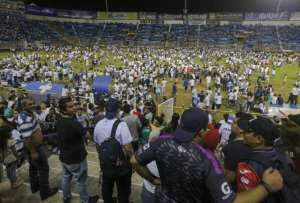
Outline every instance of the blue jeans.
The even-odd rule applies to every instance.
[[[82,163],[74,164],[66,164],[62,162],[63,174],[62,186],[63,194],[64,199],[68,199],[71,198],[70,184],[72,177],[74,177],[76,182],[76,186],[77,190],[80,195],[81,202],[83,203],[87,203],[89,199],[89,195],[86,189],[87,169],[87,161],[86,159],[81,162]]]

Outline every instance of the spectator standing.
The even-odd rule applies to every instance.
[[[107,102],[106,107],[105,118],[99,121],[96,125],[94,132],[94,141],[97,145],[98,151],[103,153],[99,153],[100,165],[103,173],[102,176],[102,195],[105,203],[111,203],[113,200],[112,196],[113,192],[113,188],[115,183],[117,184],[118,194],[118,202],[123,203],[129,203],[129,199],[131,191],[131,182],[132,170],[129,162],[129,158],[133,153],[132,146],[131,144],[133,140],[128,127],[126,123],[117,119],[119,109],[119,105],[117,99],[110,98]],[[118,154],[112,154],[106,155],[113,157],[112,159],[116,163],[108,163],[108,157],[104,157],[105,155],[105,151],[113,152]],[[121,146],[121,150],[113,150],[116,148],[120,148]],[[112,142],[117,140],[117,144],[115,141],[113,146]]]
[[[35,103],[33,99],[28,97],[22,101],[23,111],[19,114],[18,119],[18,130],[21,134],[24,140],[26,153],[28,154],[30,183],[32,193],[40,192],[41,200],[44,200],[53,195],[58,191],[58,188],[51,189],[49,186],[49,167],[47,157],[42,147],[43,137],[40,126],[33,112],[35,108]]]
[[[230,187],[226,179],[218,162],[210,152],[206,150],[196,143],[201,139],[203,131],[207,129],[208,118],[207,113],[195,108],[184,111],[179,128],[175,131],[174,136],[162,136],[150,143],[150,146],[140,154],[132,157],[131,162],[134,168],[139,174],[150,182],[155,185],[162,185],[156,189],[156,202],[160,203],[181,202],[187,203],[196,202],[203,202],[207,203],[214,202],[233,202],[254,203],[262,201],[268,194],[268,190],[266,186],[260,185],[254,189],[245,193],[236,194]],[[263,179],[273,191],[279,191],[282,187],[282,178],[277,170],[267,170],[264,175]],[[149,172],[145,166],[155,160],[159,171],[160,179]]]
[[[61,162],[62,166],[63,178],[62,183],[63,197],[64,203],[70,203],[71,198],[70,183],[73,176],[76,181],[77,187],[80,197],[82,203],[92,203],[97,202],[99,196],[89,197],[88,193],[86,189],[86,183],[88,170],[87,159],[87,152],[85,148],[84,139],[86,135],[87,131],[80,123],[76,118],[76,114],[77,110],[71,98],[65,97],[59,100],[59,106],[62,116],[56,123],[57,134],[60,152],[59,158]]]
[[[126,103],[123,107],[124,115],[123,119],[127,125],[131,134],[132,138],[133,138],[132,145],[133,150],[136,152],[138,149],[139,132],[141,131],[141,127],[142,127],[141,123],[138,117],[130,114],[131,110],[131,106],[127,104]]]

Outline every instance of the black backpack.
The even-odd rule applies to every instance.
[[[122,121],[118,119],[114,123],[112,129],[110,138],[104,141],[101,145],[97,145],[97,149],[99,156],[100,162],[100,166],[103,173],[103,176],[108,177],[120,177],[125,175],[131,172],[131,167],[128,156],[126,156],[121,145],[117,139],[115,137],[116,131],[119,124]]]
[[[300,201],[300,177],[298,176],[290,169],[289,165],[285,164],[281,162],[280,158],[276,157],[272,160],[272,165],[266,163],[270,163],[270,162],[260,157],[251,156],[249,160],[247,161],[252,161],[256,162],[262,166],[263,166],[264,170],[265,170],[270,167],[274,168],[280,171],[284,181],[284,186],[282,190],[269,196],[270,200],[266,202],[287,203],[299,203]]]

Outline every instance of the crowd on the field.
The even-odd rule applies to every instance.
[[[39,192],[42,201],[57,193],[57,188],[49,188],[49,168],[45,147],[51,146],[52,153],[58,154],[62,167],[62,187],[64,202],[71,202],[70,180],[75,179],[81,202],[97,202],[98,196],[90,196],[85,185],[88,174],[86,145],[94,146],[99,153],[99,162],[102,172],[101,181],[103,202],[113,202],[113,185],[117,183],[118,195],[118,202],[130,202],[132,172],[135,171],[144,178],[141,198],[143,202],[259,202],[299,202],[299,172],[299,116],[291,116],[283,118],[268,118],[264,114],[270,104],[282,105],[286,102],[296,106],[299,93],[299,73],[297,76],[287,102],[272,85],[272,80],[284,65],[297,62],[296,56],[279,53],[253,52],[203,49],[117,48],[61,48],[45,47],[43,51],[27,53],[14,52],[13,56],[1,60],[1,79],[2,85],[20,88],[24,83],[32,81],[41,81],[50,83],[65,82],[66,86],[62,98],[55,98],[48,94],[44,101],[36,102],[29,93],[12,90],[0,99],[0,127],[1,169],[5,164],[6,176],[11,184],[4,182],[1,186],[9,186],[13,189],[19,188],[23,182],[16,169],[25,162],[29,163],[29,177],[32,193]],[[185,99],[192,105],[181,115],[174,113],[170,122],[166,122],[163,114],[158,115],[156,105],[170,97],[174,97],[176,104]],[[96,95],[91,84],[92,79],[100,72],[113,78],[113,84],[109,95]],[[236,114],[225,113],[223,120],[216,120],[213,112],[225,105],[237,110]],[[282,79],[282,86],[286,88],[291,79],[285,74]],[[180,87],[191,94],[190,98],[183,98],[179,92]],[[74,70],[75,62],[86,65],[78,72]],[[121,61],[121,65],[117,66],[112,62],[106,62],[105,58]],[[256,84],[250,84],[250,77],[258,74]],[[104,70],[99,69],[99,65],[106,63]],[[201,59],[202,64],[195,62],[195,58]],[[253,116],[250,112],[259,112],[258,116]],[[171,92],[167,91],[167,85],[171,85]]]

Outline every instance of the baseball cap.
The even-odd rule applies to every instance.
[[[111,119],[115,118],[119,109],[119,104],[118,100],[113,98],[109,98],[107,102],[106,103],[105,107],[106,111],[106,118]]]
[[[251,120],[238,120],[238,124],[239,128],[245,132],[253,132],[263,137],[267,144],[272,145],[273,145],[275,139],[276,139],[280,136],[279,131],[276,126],[270,119],[263,117],[259,117]]]
[[[191,141],[195,134],[197,132],[203,129],[206,129],[208,124],[208,114],[202,110],[198,108],[191,108],[183,112],[181,118],[180,123],[174,134],[175,139],[176,139],[181,142],[186,142]]]
[[[228,117],[227,122],[231,124],[234,122],[235,118],[236,118],[234,114],[229,114]]]

